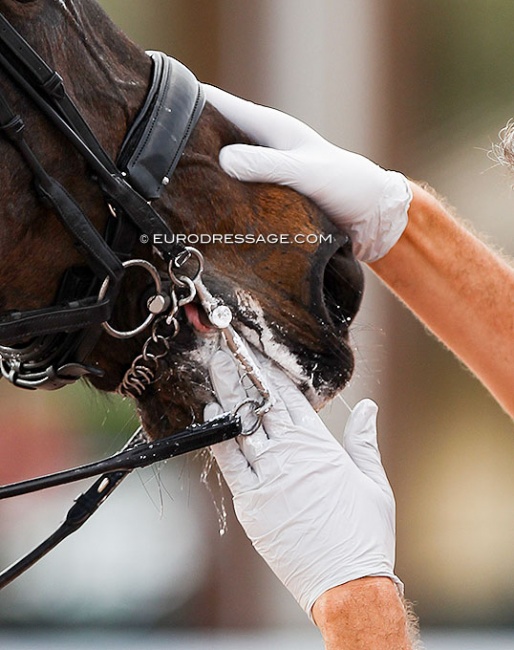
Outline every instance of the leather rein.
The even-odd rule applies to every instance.
[[[144,105],[126,136],[116,163],[112,161],[67,93],[62,78],[36,53],[0,12],[0,66],[82,156],[105,197],[108,219],[104,234],[99,233],[73,197],[44,168],[26,140],[23,118],[14,112],[0,88],[0,134],[15,147],[31,170],[38,198],[49,204],[86,260],[88,266],[66,270],[54,306],[31,310],[12,311],[0,317],[0,374],[18,387],[56,389],[87,375],[102,375],[104,371],[85,362],[104,330],[116,338],[130,338],[148,329],[148,338],[124,378],[118,392],[137,398],[156,377],[159,360],[169,352],[170,340],[178,333],[177,311],[196,298],[257,390],[258,398],[247,400],[235,410],[201,425],[194,425],[159,441],[149,441],[140,427],[121,451],[107,459],[55,474],[0,487],[0,499],[100,475],[92,486],[77,498],[62,525],[44,542],[0,574],[0,588],[7,585],[83,524],[132,470],[240,435],[253,433],[270,404],[270,394],[248,350],[231,325],[232,311],[210,292],[202,282],[203,258],[198,250],[175,243],[169,226],[151,205],[169,183],[189,137],[200,116],[205,102],[201,86],[186,66],[160,52],[149,52],[153,65],[152,79]],[[118,331],[109,324],[126,270],[135,265],[149,273],[153,288],[147,303],[148,314],[142,324],[130,331]],[[167,265],[168,275],[165,279],[149,261],[130,257],[139,235],[163,235],[153,250]],[[252,413],[252,423],[244,432],[239,414],[244,409]]]

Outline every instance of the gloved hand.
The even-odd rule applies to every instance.
[[[352,411],[345,429],[343,447],[335,440],[300,391],[278,369],[268,362],[263,371],[272,389],[275,403],[263,419],[262,427],[252,435],[214,445],[212,451],[232,493],[236,515],[254,546],[309,616],[316,600],[328,589],[364,576],[387,576],[401,586],[394,572],[395,542],[395,506],[394,497],[381,462],[376,440],[376,403],[364,399]],[[233,408],[247,397],[233,360],[226,352],[219,350],[211,360],[210,373],[220,404],[212,403],[205,407],[206,420]]]
[[[399,239],[407,224],[407,211],[413,196],[407,180],[401,173],[385,170],[364,157],[340,148],[327,141],[304,123],[284,113],[233,96],[215,87],[205,85],[204,89],[208,101],[256,142],[263,146],[237,144],[224,147],[220,154],[220,164],[227,173],[243,181],[275,183],[286,185],[311,198],[329,215],[336,226],[349,232],[353,240],[355,256],[363,262],[373,262],[384,256]]]

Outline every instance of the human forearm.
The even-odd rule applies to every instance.
[[[315,603],[312,611],[313,617],[323,636],[326,650],[409,650],[413,648],[410,638],[408,616],[394,584],[389,578],[368,578],[355,580],[329,590],[322,595]]]
[[[418,186],[412,183],[413,198],[409,211],[408,226],[399,241],[384,258],[370,265],[373,270],[408,306],[477,376],[510,414],[514,415],[514,269],[456,221],[436,198]]]

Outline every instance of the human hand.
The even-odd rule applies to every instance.
[[[237,144],[224,147],[220,154],[220,164],[227,173],[242,181],[274,183],[286,185],[311,198],[329,215],[336,226],[349,232],[352,238],[357,258],[365,262],[373,262],[384,256],[399,239],[407,224],[407,212],[412,196],[408,181],[401,173],[385,170],[364,157],[333,145],[304,123],[282,112],[241,99],[212,86],[204,85],[207,100],[260,146]]]
[[[394,573],[395,539],[395,506],[394,497],[381,462],[376,440],[376,403],[364,399],[352,411],[345,429],[343,447],[332,436],[300,391],[277,368],[266,362],[266,367],[262,368],[272,389],[275,403],[263,419],[261,428],[253,435],[215,445],[211,449],[232,493],[236,515],[256,549],[309,615],[316,600],[329,589],[364,576],[386,576],[401,585]],[[205,418],[210,418],[241,403],[247,396],[231,357],[221,349],[213,357],[210,367],[211,379],[220,403],[206,405]]]

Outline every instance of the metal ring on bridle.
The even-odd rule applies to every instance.
[[[187,286],[189,290],[189,294],[183,297],[178,300],[178,307],[182,307],[187,304],[191,302],[195,299],[197,292],[196,286],[193,280],[187,276],[180,276],[180,281],[182,282],[182,286],[185,287]]]
[[[247,398],[237,405],[232,412],[234,416],[239,415],[244,425],[244,421],[240,413],[241,409],[246,406],[253,407],[253,411],[251,408],[249,409],[255,418],[255,422],[252,424],[248,430],[242,430],[240,435],[247,436],[252,435],[261,425],[263,413],[258,410],[264,405],[260,402],[252,398]]]
[[[128,339],[144,331],[153,321],[157,314],[150,312],[144,321],[138,326],[132,330],[124,331],[117,330],[110,325],[107,321],[102,323],[102,327],[112,336],[119,339]],[[134,266],[138,266],[146,270],[151,276],[154,282],[156,291],[156,295],[162,295],[162,282],[158,271],[151,263],[146,260],[140,259],[131,259],[122,263],[125,268]],[[109,284],[110,278],[106,277],[100,288],[98,296],[99,301],[105,297]]]
[[[185,251],[189,254],[184,260],[177,258],[171,260],[168,267],[168,272],[171,279],[176,286],[183,289],[187,284],[184,280],[184,276],[177,277],[177,276],[173,267],[177,269],[179,268],[192,257],[196,257],[198,264],[198,268],[195,274],[192,278],[188,278],[192,281],[196,280],[203,272],[204,266],[204,258],[201,252],[193,247],[185,247]]]

